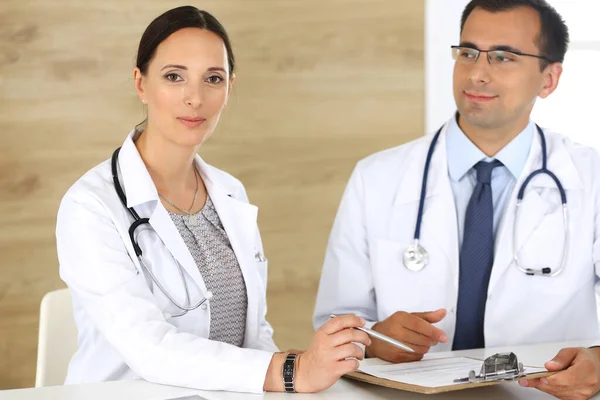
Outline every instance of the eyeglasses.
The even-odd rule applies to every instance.
[[[472,64],[476,63],[481,53],[487,53],[488,62],[492,65],[502,65],[504,66],[512,64],[518,61],[523,56],[542,59],[552,64],[553,61],[543,56],[523,53],[514,51],[498,50],[481,50],[469,47],[457,46],[451,46],[452,52],[452,56],[454,60],[463,64]]]

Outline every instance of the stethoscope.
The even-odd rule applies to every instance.
[[[127,199],[119,181],[117,167],[118,157],[121,148],[117,148],[112,155],[111,164],[111,168],[115,189],[119,198],[124,206],[130,213],[134,220],[128,230],[133,247],[140,264],[148,273],[153,281],[159,289],[169,300],[175,306],[183,312],[171,316],[176,317],[185,315],[189,311],[195,310],[213,297],[213,293],[207,290],[206,296],[194,305],[190,305],[190,297],[187,283],[184,274],[183,269],[179,262],[175,259],[184,289],[186,296],[186,305],[181,305],[171,296],[154,275],[150,268],[148,268],[144,259],[142,250],[135,237],[135,233],[137,228],[145,224],[150,225],[149,218],[140,218],[134,209],[127,206]]]
[[[513,229],[513,261],[518,269],[525,274],[530,275],[556,276],[563,270],[567,257],[567,247],[569,236],[567,202],[566,193],[560,181],[553,172],[547,169],[547,150],[545,136],[541,128],[536,125],[541,140],[542,154],[542,166],[539,170],[534,171],[525,179],[518,192]],[[548,267],[537,269],[527,268],[521,265],[517,253],[517,223],[520,213],[520,208],[524,195],[525,190],[530,181],[539,174],[546,174],[554,181],[559,191],[561,199],[563,212],[564,234],[563,252],[561,262],[558,268],[553,270]],[[420,243],[420,233],[426,192],[427,180],[434,149],[437,141],[442,131],[443,127],[438,130],[433,139],[428,150],[424,170],[416,226],[413,243],[407,247],[403,255],[403,261],[406,268],[416,272],[420,271],[428,264],[429,258],[428,252]]]

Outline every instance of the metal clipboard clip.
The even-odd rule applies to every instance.
[[[514,353],[510,352],[504,353],[497,353],[485,359],[479,375],[476,375],[475,371],[471,370],[468,377],[464,378],[455,379],[453,383],[477,383],[499,381],[510,381],[518,379],[525,376],[523,364],[517,361],[517,357]]]

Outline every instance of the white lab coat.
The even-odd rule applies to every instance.
[[[444,127],[435,149],[430,170],[421,233],[421,243],[429,253],[429,264],[419,272],[410,271],[403,264],[403,252],[413,241],[426,155],[432,139],[431,134],[401,146],[374,154],[358,163],[347,186],[330,236],[317,298],[314,319],[315,328],[322,325],[331,313],[340,314],[353,312],[363,317],[372,325],[397,311],[418,312],[447,308],[448,314],[437,326],[447,333],[449,342],[432,347],[431,351],[450,351],[454,339],[459,275],[459,247],[456,210],[448,175]],[[599,336],[594,287],[600,264],[600,158],[596,150],[570,142],[568,138],[545,131],[548,148],[548,168],[555,173],[566,190],[569,216],[569,236],[568,257],[564,270],[556,277],[526,276],[512,264],[514,215],[517,192],[526,176],[541,166],[541,142],[536,131],[529,156],[498,228],[495,245],[495,257],[489,285],[484,325],[486,347],[595,338]],[[519,256],[523,266],[559,266],[563,245],[562,209],[558,190],[550,178],[545,175],[534,178],[527,187],[518,223]]]
[[[70,364],[66,383],[78,383],[141,378],[152,382],[208,390],[223,390],[261,393],[267,369],[273,354],[277,349],[272,338],[272,329],[266,320],[266,296],[267,262],[257,260],[263,251],[257,224],[257,207],[248,203],[244,188],[237,178],[206,164],[198,155],[195,161],[235,252],[245,281],[248,303],[246,326],[243,348],[207,339],[210,331],[210,303],[175,319],[171,315],[180,312],[155,285],[139,263],[128,234],[132,218],[116,195],[109,159],[88,172],[73,185],[63,198],[58,215],[56,235],[61,278],[68,284],[72,295],[75,321],[77,325],[79,347]],[[161,283],[180,304],[185,304],[185,294],[175,259],[182,265],[190,292],[192,305],[205,296],[207,289],[193,258],[159,198],[154,184],[132,140],[133,131],[125,141],[119,154],[120,182],[127,196],[128,206],[133,207],[142,218],[148,217],[152,227],[139,228],[138,240],[146,260]]]

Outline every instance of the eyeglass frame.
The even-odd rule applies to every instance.
[[[523,53],[513,49],[503,48],[499,48],[488,50],[482,50],[475,47],[463,45],[454,45],[450,46],[452,50],[457,49],[468,49],[472,50],[477,51],[477,55],[472,63],[467,63],[456,60],[454,60],[463,64],[475,64],[478,60],[481,53],[486,53],[486,57],[490,65],[494,65],[490,59],[489,54],[491,52],[501,52],[513,54],[519,56],[524,56],[537,58],[548,62],[551,64],[555,62],[545,56]]]

